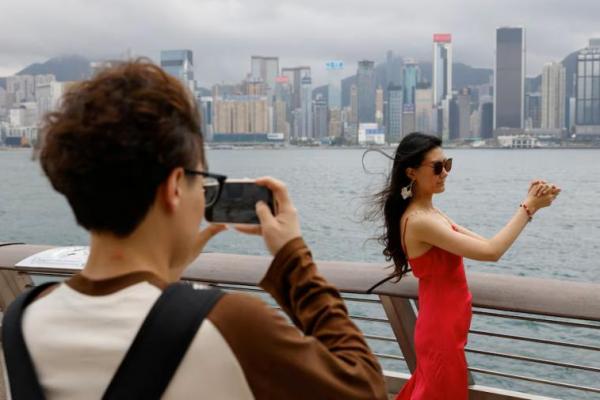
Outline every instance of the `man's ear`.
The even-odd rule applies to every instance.
[[[174,210],[180,202],[182,191],[182,185],[185,178],[185,174],[183,168],[178,167],[172,170],[167,177],[161,186],[160,185],[159,191],[162,202],[169,211]]]

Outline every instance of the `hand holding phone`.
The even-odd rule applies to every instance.
[[[225,181],[217,202],[205,210],[205,216],[208,221],[215,223],[250,224],[260,224],[259,219],[256,213],[256,202],[262,201],[267,205],[274,214],[274,206],[273,195],[270,189],[264,186],[257,185],[255,181],[247,179],[239,180],[234,179]]]
[[[255,183],[259,186],[267,188],[272,192],[274,200],[277,205],[275,214],[265,202],[259,202],[256,206],[257,215],[260,221],[260,226],[237,225],[236,230],[249,234],[262,235],[266,245],[270,252],[274,255],[288,242],[293,239],[301,236],[301,231],[296,209],[291,200],[288,193],[287,188],[283,182],[270,177],[256,179]]]

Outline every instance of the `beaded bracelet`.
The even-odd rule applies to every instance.
[[[531,222],[532,220],[533,214],[527,206],[523,203],[519,205],[524,209],[527,214],[528,218],[528,222]]]

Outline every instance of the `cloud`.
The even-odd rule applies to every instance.
[[[536,75],[544,63],[560,59],[570,52],[585,46],[589,37],[600,36],[597,18],[600,13],[600,2],[596,0],[575,0],[569,3],[555,0],[425,0],[410,2],[391,0],[373,0],[369,2],[353,0],[201,0],[142,1],[134,0],[55,0],[51,2],[39,0],[2,1],[0,13],[3,17],[3,38],[0,44],[0,73],[13,73],[32,62],[38,62],[57,55],[77,53],[93,58],[121,54],[130,48],[136,55],[145,55],[157,60],[161,49],[188,48],[194,51],[196,74],[201,84],[208,85],[215,82],[241,80],[248,71],[252,54],[280,56],[280,66],[311,64],[317,83],[324,73],[324,62],[329,59],[344,59],[348,68],[348,74],[354,73],[357,60],[365,58],[380,61],[384,59],[386,50],[390,49],[399,54],[425,60],[431,58],[431,37],[434,32],[449,32],[453,34],[455,60],[482,67],[492,67],[494,59],[494,35],[496,26],[522,25],[527,29],[528,75]]]

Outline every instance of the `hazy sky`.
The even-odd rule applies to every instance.
[[[62,54],[80,54],[90,58],[120,55],[130,49],[134,55],[144,55],[157,60],[161,49],[187,48],[194,51],[196,78],[202,84],[239,81],[249,70],[250,56],[254,54],[280,56],[280,67],[310,64],[317,82],[324,76],[324,60],[341,58],[346,64],[345,76],[354,73],[358,59],[384,60],[387,49],[425,61],[431,59],[431,41],[433,32],[448,32],[453,34],[454,60],[482,67],[493,67],[495,28],[499,26],[525,26],[527,38],[527,75],[537,75],[545,62],[559,60],[571,51],[584,47],[590,37],[600,37],[600,0],[410,0],[244,0],[145,0],[0,0],[0,76],[10,75],[32,62],[42,62],[51,57]]]

